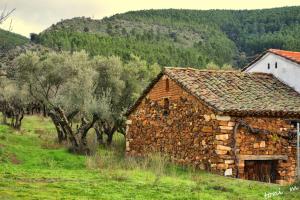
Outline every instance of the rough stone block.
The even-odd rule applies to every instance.
[[[229,121],[231,122],[228,122],[227,126],[229,126],[234,127],[235,126],[235,122]]]
[[[202,132],[212,132],[213,130],[214,129],[210,126],[205,126],[202,128]]]
[[[236,161],[233,160],[225,160],[225,164],[232,164]]]
[[[204,115],[205,122],[206,120],[207,122],[211,120],[211,116],[209,115]]]
[[[218,165],[217,163],[217,169],[227,169],[228,168],[228,164],[223,163],[219,163]]]
[[[224,155],[227,154],[228,151],[224,150],[215,150],[216,154],[220,155]]]
[[[259,148],[260,146],[260,144],[258,143],[254,143],[253,146],[253,148]]]
[[[232,174],[232,168],[228,168],[230,169],[226,169],[224,173],[224,176],[231,176]]]
[[[221,145],[217,145],[216,149],[219,150],[230,151],[231,149],[232,148],[227,146]]]
[[[231,117],[229,116],[224,116],[216,115],[216,119],[220,121],[230,121]]]
[[[130,141],[126,141],[126,151],[130,151],[129,142]]]
[[[266,146],[266,145],[265,141],[261,141],[259,145],[260,148],[265,148]]]
[[[219,135],[216,135],[216,139],[219,140],[223,140],[221,141],[228,140],[229,136],[228,134],[223,134]]]
[[[233,130],[233,127],[227,126],[219,126],[221,130]]]

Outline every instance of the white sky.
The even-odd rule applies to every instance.
[[[127,11],[147,9],[161,9],[174,8],[207,10],[208,9],[253,9],[279,7],[300,5],[300,0],[0,0],[0,12],[6,6],[7,10],[15,8],[17,9],[10,18],[4,23],[0,25],[0,28],[7,29],[9,28],[10,21],[12,20],[13,29],[12,31],[28,37],[31,32],[38,33],[62,19],[66,19],[81,16],[91,17],[95,19],[100,19],[106,16],[110,16],[118,13],[122,13]]]

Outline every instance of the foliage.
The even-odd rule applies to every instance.
[[[10,124],[13,128],[20,129],[22,120],[24,116],[25,112],[25,109],[26,105],[32,101],[32,99],[26,87],[18,84],[17,81],[9,79],[5,76],[0,76],[0,110],[3,114],[3,123],[8,125],[7,118],[11,118],[11,120]]]
[[[56,49],[61,49],[74,51],[84,49],[92,55],[102,55],[107,56],[116,55],[120,57],[126,62],[130,59],[130,55],[134,54],[151,64],[157,63],[163,66],[192,66],[200,68],[204,68],[209,62],[213,62],[220,66],[224,64],[230,64],[235,66],[242,67],[257,54],[269,48],[279,48],[289,50],[300,51],[299,37],[300,7],[285,7],[281,8],[254,10],[178,10],[174,9],[160,10],[152,10],[134,11],[115,15],[111,17],[100,20],[93,20],[89,18],[76,18],[62,21],[52,26],[35,37],[34,41]]]
[[[107,144],[111,144],[114,133],[118,131],[125,134],[125,130],[124,113],[138,96],[142,90],[157,73],[161,68],[157,65],[153,65],[147,66],[146,62],[134,56],[127,64],[123,63],[120,58],[114,56],[110,57],[105,57],[99,56],[91,57],[83,51],[70,53],[68,52],[33,52],[29,51],[19,56],[16,60],[16,64],[12,71],[12,75],[19,85],[25,86],[32,97],[38,102],[46,107],[57,129],[58,139],[60,143],[68,139],[72,146],[71,150],[77,153],[90,153],[86,139],[88,131],[92,128],[95,128],[98,138],[99,143],[103,144],[103,134],[107,134]],[[77,123],[77,128],[72,127],[72,123]]]
[[[23,36],[0,29],[0,55],[15,47],[19,45],[22,45],[29,42],[29,39]]]

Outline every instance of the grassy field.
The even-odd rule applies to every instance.
[[[21,131],[17,132],[4,125],[0,125],[0,199],[123,199],[232,199],[248,200],[265,199],[264,194],[279,191],[284,193],[272,199],[300,199],[300,191],[289,192],[289,187],[281,187],[277,185],[228,178],[199,171],[168,164],[162,156],[154,155],[147,159],[140,160],[125,158],[123,152],[124,146],[122,137],[116,137],[113,147],[109,149],[99,148],[95,156],[88,157],[69,154],[65,147],[57,145],[54,141],[55,137],[54,128],[48,119],[33,116],[24,118],[24,123]]]

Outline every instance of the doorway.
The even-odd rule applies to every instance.
[[[259,181],[271,183],[275,183],[277,174],[277,160],[245,160],[245,172],[244,170],[245,175],[245,179]]]

